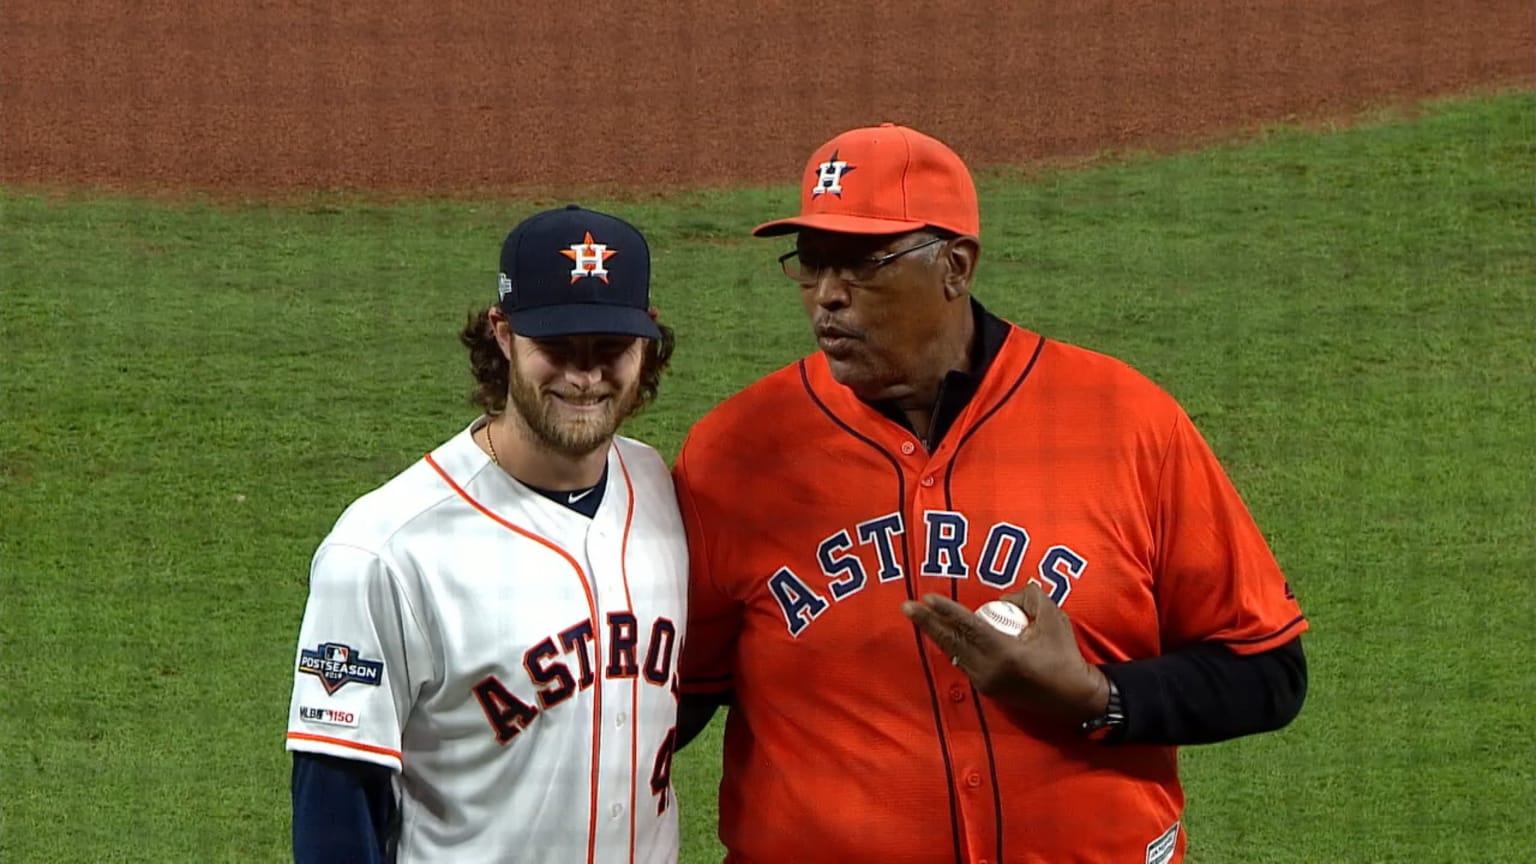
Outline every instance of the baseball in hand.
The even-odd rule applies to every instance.
[[[1009,636],[1016,637],[1026,628],[1028,623],[1025,614],[1017,605],[1001,600],[995,600],[984,604],[976,610],[976,614],[996,629]]]

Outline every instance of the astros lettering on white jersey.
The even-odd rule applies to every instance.
[[[677,698],[675,659],[684,639],[687,549],[669,472],[655,449],[621,436],[609,448],[605,495],[591,520],[529,489],[495,466],[471,438],[483,418],[344,511],[313,557],[308,604],[302,619],[286,748],[367,761],[394,769],[400,808],[398,862],[461,861],[578,862],[655,862],[675,860],[678,828],[670,781]]]

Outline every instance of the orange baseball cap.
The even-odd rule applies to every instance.
[[[806,164],[799,215],[767,222],[753,229],[753,237],[779,236],[807,228],[854,234],[896,234],[931,226],[973,236],[979,235],[979,211],[973,179],[960,157],[943,142],[908,127],[883,122],[880,126],[859,128],[843,132],[816,149]]]

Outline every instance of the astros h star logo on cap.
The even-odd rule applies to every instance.
[[[610,250],[605,244],[595,243],[591,232],[586,230],[583,242],[559,251],[575,263],[570,273],[572,285],[579,279],[593,277],[600,279],[604,284],[608,283],[608,271],[604,265],[607,259],[618,253],[618,250]]]
[[[806,229],[865,235],[889,235],[915,231],[926,226],[964,235],[979,236],[979,212],[974,184],[962,159],[946,144],[917,130],[890,122],[843,131],[810,152],[802,166],[799,213],[760,224],[752,230],[753,236],[768,237],[794,233]]]
[[[856,169],[846,161],[839,159],[838,151],[834,150],[827,161],[821,162],[818,168],[819,174],[815,184],[811,191],[812,198],[829,193],[841,198],[842,192],[841,180],[844,175]]]

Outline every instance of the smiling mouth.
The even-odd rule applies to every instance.
[[[593,410],[604,404],[610,398],[606,396],[565,396],[558,393],[550,393],[553,398],[575,410]]]

